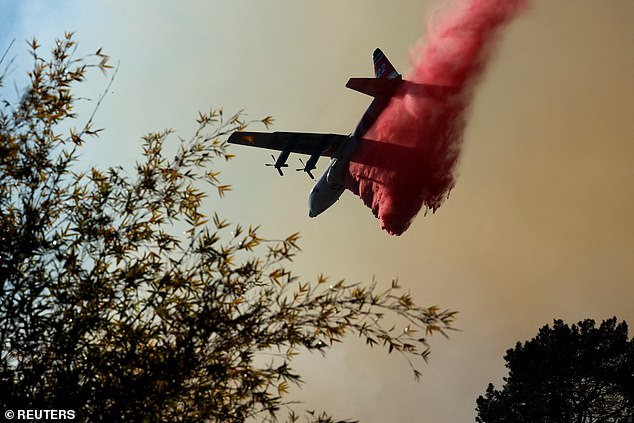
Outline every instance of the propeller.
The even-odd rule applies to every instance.
[[[305,164],[301,158],[299,158],[299,160],[303,167],[301,168],[296,169],[296,171],[302,171],[306,172],[309,176],[310,178],[314,180],[315,178],[312,173],[312,169],[307,169],[306,165]]]
[[[274,163],[268,163],[264,165],[268,166],[271,167],[271,166],[276,168],[280,175],[280,176],[284,176],[282,171],[281,168],[284,167],[288,167],[288,164],[283,163],[285,164],[278,165],[274,155],[272,155],[272,158]]]

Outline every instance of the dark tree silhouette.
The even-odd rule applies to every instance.
[[[565,324],[560,320],[555,320],[552,328],[547,325],[540,329],[536,337],[522,344],[518,342],[514,349],[509,349],[505,356],[509,373],[501,390],[497,390],[489,383],[485,396],[477,398],[477,423],[518,422],[622,423],[634,421],[634,340],[628,340],[628,328],[625,322],[617,324],[616,317],[605,321],[597,328],[593,320],[587,319],[571,326]]]
[[[86,140],[98,136],[91,117],[76,130],[73,87],[84,79],[91,67],[109,73],[108,57],[101,52],[77,59],[72,34],[67,34],[55,44],[49,60],[41,57],[37,41],[30,43],[34,62],[27,88],[19,101],[4,101],[0,109],[0,359],[0,409],[75,409],[77,421],[193,421],[225,422],[297,420],[298,416],[286,395],[290,384],[301,385],[302,379],[292,368],[292,358],[301,351],[323,352],[350,333],[363,337],[369,346],[376,344],[405,355],[417,378],[420,374],[415,361],[428,358],[427,336],[450,329],[455,312],[417,305],[395,280],[387,290],[320,277],[314,282],[304,281],[286,268],[299,249],[297,233],[277,242],[259,237],[257,228],[234,225],[215,214],[203,213],[202,203],[207,194],[198,184],[208,182],[222,196],[230,187],[221,183],[213,162],[231,158],[224,141],[227,134],[247,126],[240,113],[225,118],[220,109],[199,115],[193,137],[177,141],[174,153],[167,155],[164,145],[173,139],[169,130],[143,136],[143,158],[130,173],[119,167],[79,169],[79,155]],[[309,421],[333,421],[326,413],[306,412]],[[260,120],[268,126],[271,117]]]

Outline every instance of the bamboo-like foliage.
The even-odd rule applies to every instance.
[[[93,68],[112,74],[107,56],[100,50],[86,57],[76,58],[73,34],[67,34],[53,46],[49,60],[42,56],[36,39],[30,45],[34,63],[29,85],[15,104],[5,100],[0,111],[0,374],[0,405],[5,409],[75,409],[78,421],[193,421],[226,422],[296,420],[300,417],[287,396],[291,384],[302,385],[302,379],[292,367],[293,357],[303,351],[324,352],[350,334],[362,337],[370,347],[376,344],[403,354],[419,378],[418,364],[429,358],[428,335],[450,329],[455,313],[434,307],[421,307],[394,281],[387,290],[379,291],[376,284],[329,282],[326,276],[306,282],[286,268],[299,251],[297,233],[277,241],[260,238],[257,227],[243,227],[202,209],[210,185],[220,198],[231,188],[221,182],[213,163],[231,158],[224,140],[229,133],[247,127],[242,112],[226,117],[220,109],[198,115],[196,132],[188,139],[179,139],[168,130],[143,136],[143,157],[131,173],[119,167],[80,169],[79,157],[83,144],[101,132],[93,127],[93,117],[76,129],[73,88]],[[307,421],[334,421],[326,413],[302,412]],[[168,155],[164,146],[177,138],[176,154]],[[273,118],[267,117],[259,121],[268,126]],[[385,319],[398,324],[387,329]]]

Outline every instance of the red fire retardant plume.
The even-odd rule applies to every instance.
[[[457,2],[454,10],[434,18],[425,42],[421,42],[412,61],[414,69],[403,78],[415,84],[404,84],[364,137],[366,140],[352,157],[345,186],[358,195],[380,220],[382,229],[397,236],[403,233],[423,206],[434,211],[441,205],[455,184],[455,172],[466,124],[466,111],[473,96],[474,86],[484,69],[492,47],[501,28],[523,10],[528,0],[465,0]],[[423,89],[416,83],[438,85],[452,88]]]

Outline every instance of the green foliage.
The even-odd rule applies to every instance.
[[[50,60],[42,57],[35,39],[31,45],[34,63],[29,85],[16,105],[6,101],[0,111],[0,361],[0,406],[5,409],[76,409],[78,421],[272,421],[284,414],[290,422],[299,419],[286,397],[290,385],[303,383],[291,365],[293,357],[303,350],[323,352],[350,333],[363,337],[370,346],[377,344],[406,356],[418,378],[414,360],[428,359],[427,336],[450,329],[455,313],[418,305],[394,282],[390,288],[379,293],[375,285],[350,284],[321,277],[315,282],[303,281],[285,267],[299,251],[297,233],[277,242],[259,237],[258,228],[235,225],[215,214],[207,215],[201,208],[207,192],[199,184],[209,183],[221,197],[231,188],[220,181],[213,162],[230,159],[223,137],[247,126],[240,112],[226,119],[221,109],[199,115],[193,137],[179,141],[175,155],[167,157],[164,146],[174,138],[169,130],[143,136],[143,156],[132,175],[118,167],[80,171],[78,160],[82,145],[101,131],[92,127],[92,115],[82,127],[67,129],[75,122],[73,86],[83,81],[90,67],[109,72],[108,57],[101,52],[75,59],[73,34],[67,34],[53,47]],[[334,421],[325,413],[306,412],[307,421]],[[383,325],[387,317],[402,326],[386,329]],[[260,121],[267,126],[273,120],[268,116]]]
[[[489,383],[485,396],[477,399],[478,422],[487,423],[500,422],[604,422],[608,423],[629,422],[634,418],[634,340],[628,340],[628,328],[625,322],[618,324],[615,317],[601,323],[597,329],[593,320],[587,319],[569,327],[560,320],[555,320],[552,329],[547,325],[540,329],[536,337],[507,351],[505,358],[509,374],[502,389],[498,391]]]

